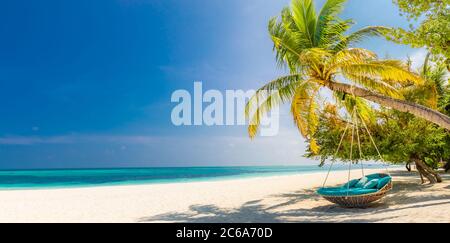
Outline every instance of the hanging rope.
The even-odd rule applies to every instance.
[[[350,159],[348,175],[347,188],[347,198],[349,195],[349,190],[351,174],[353,154],[354,136],[355,129],[356,129],[356,133],[358,145],[359,155],[361,166],[362,176],[365,176],[363,160],[364,156],[362,151],[360,137],[359,133],[359,129],[358,116],[369,136],[371,141],[377,152],[381,160],[384,164],[385,169],[388,175],[391,176],[389,171],[387,162],[383,158],[369,130],[366,124],[361,115],[357,110],[357,106],[355,105],[351,114],[352,126],[352,132],[350,152]],[[342,135],[338,146],[334,155],[334,158],[336,157],[341,147],[346,134],[350,125],[350,122],[347,122],[347,124]],[[322,187],[325,188],[326,183],[328,179],[332,168],[336,160],[333,159],[332,163],[330,165],[324,181]],[[351,86],[351,93],[356,100],[356,97],[353,92],[353,86]]]
[[[360,114],[359,113],[359,117],[360,117],[363,124],[371,140],[371,141],[375,148],[377,152],[380,159],[384,164],[385,169],[388,175],[391,176],[390,172],[389,171],[387,162],[384,160],[374,140],[365,122],[362,118]]]
[[[352,163],[353,151],[354,137],[355,123],[352,123],[352,132],[351,141],[350,154],[349,159],[350,157],[349,166],[348,176],[347,187],[347,198],[349,195],[350,183],[351,173]],[[355,106],[353,111],[352,114],[352,121],[355,118],[356,106]]]
[[[350,123],[347,123],[347,124],[342,135],[338,146],[334,155],[334,157],[336,157],[342,144],[344,138],[349,127]],[[329,175],[333,166],[335,162],[335,160],[332,160],[332,163],[331,163],[327,173],[322,187],[324,188],[329,177]]]
[[[358,119],[355,119],[356,127],[357,137],[359,152],[360,157],[360,161],[362,173],[362,177],[366,176],[365,175],[363,162],[364,158],[361,147],[359,131],[359,126]],[[358,112],[358,116],[360,116],[359,114]]]

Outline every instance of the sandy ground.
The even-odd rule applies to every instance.
[[[437,185],[421,185],[418,175],[396,170],[393,174],[395,183],[394,190],[384,200],[367,209],[343,209],[324,200],[314,192],[322,184],[324,173],[302,175],[294,175],[206,182],[149,185],[104,187],[69,189],[35,190],[0,191],[0,222],[445,222],[450,223],[450,175],[444,175],[445,182]],[[329,185],[346,182],[347,172],[334,172],[329,181]]]

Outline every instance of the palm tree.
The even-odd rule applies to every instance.
[[[425,80],[425,84],[421,86],[409,86],[403,88],[402,91],[406,99],[423,105],[431,108],[440,110],[447,113],[446,109],[448,105],[447,100],[448,88],[446,84],[448,80],[447,75],[447,67],[444,63],[432,65],[431,60],[431,53],[428,53],[421,68],[418,70],[421,76]],[[441,176],[432,168],[426,164],[423,160],[416,157],[413,160],[420,175],[423,184],[425,176],[431,183],[442,182]],[[446,171],[450,170],[450,158],[448,157],[441,157],[441,162],[448,161],[444,167]],[[447,133],[447,145],[450,141],[450,133]],[[411,67],[411,61],[408,61],[408,62]]]
[[[446,108],[445,99],[448,92],[447,90],[448,88],[446,84],[448,82],[447,73],[447,68],[445,63],[432,63],[431,58],[432,53],[428,53],[426,57],[422,66],[418,70],[418,72],[424,81],[424,85],[418,86],[412,85],[408,85],[402,88],[402,92],[406,99],[407,100],[426,106],[430,108],[438,110],[444,113]],[[411,69],[412,61],[408,58],[408,68]]]
[[[317,147],[313,137],[318,123],[317,111],[319,107],[319,91],[323,88],[331,90],[336,98],[336,102],[349,111],[356,107],[365,119],[369,119],[371,109],[367,101],[371,101],[403,112],[411,113],[450,130],[450,118],[430,108],[404,100],[402,95],[398,88],[407,84],[421,84],[425,83],[418,75],[409,71],[407,66],[398,60],[379,60],[375,54],[367,50],[359,48],[350,48],[367,36],[381,36],[388,28],[377,26],[366,27],[350,34],[346,35],[347,30],[353,25],[352,20],[339,20],[338,15],[342,10],[346,0],[327,0],[318,14],[316,12],[313,0],[293,0],[291,6],[282,10],[281,18],[272,18],[269,23],[269,30],[274,46],[277,62],[279,66],[288,68],[289,74],[272,81],[260,88],[247,104],[246,114],[250,121],[248,132],[251,138],[255,137],[259,128],[261,117],[275,105],[291,101],[291,110],[295,123],[303,136],[310,140],[311,151],[317,151]],[[341,77],[346,79],[346,82],[338,82]]]

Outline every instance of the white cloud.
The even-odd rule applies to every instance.
[[[199,135],[194,137],[173,135],[169,136],[123,135],[70,134],[59,136],[14,136],[0,137],[0,145],[19,145],[25,148],[36,146],[44,146],[41,151],[54,151],[53,145],[64,145],[58,149],[59,157],[65,157],[69,155],[80,163],[86,163],[93,160],[112,161],[141,161],[151,163],[144,166],[157,165],[186,166],[186,165],[205,166],[219,165],[223,166],[246,165],[297,165],[312,162],[303,157],[305,149],[305,144],[298,132],[289,127],[281,128],[279,134],[274,137],[259,137],[253,140],[249,139],[245,133],[238,135]],[[88,152],[82,152],[87,157],[73,157],[73,151],[79,151],[79,148],[85,148],[89,147]]]
[[[428,53],[426,49],[422,48],[413,53],[410,57],[410,58],[412,62],[412,67],[414,70],[418,70],[423,64]]]

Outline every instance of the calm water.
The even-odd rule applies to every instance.
[[[326,171],[326,168],[320,168],[317,166],[274,166],[270,167],[197,167],[175,168],[131,168],[109,169],[81,169],[59,170],[16,170],[0,171],[0,189],[22,189],[45,188],[78,187],[84,187],[108,185],[121,185],[182,182],[232,179],[236,178],[255,177],[278,175],[297,174]],[[337,166],[336,170],[346,170],[345,166]]]

